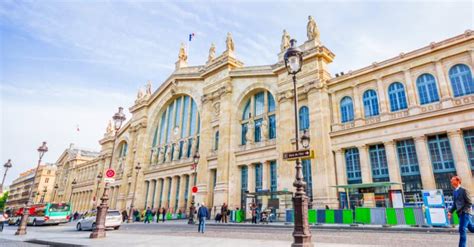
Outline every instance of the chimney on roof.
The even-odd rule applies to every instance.
[[[339,74],[337,73],[336,72],[335,77],[339,77]]]

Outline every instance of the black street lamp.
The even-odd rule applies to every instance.
[[[136,173],[134,189],[131,203],[130,208],[128,221],[126,222],[131,223],[133,222],[133,214],[134,202],[136,193],[136,189],[138,182],[138,178],[139,172],[141,168],[139,161],[135,167]]]
[[[6,176],[8,169],[12,167],[11,159],[8,159],[8,160],[4,165],[5,170],[4,175],[2,180],[2,184],[0,186],[0,194],[4,193],[3,192],[3,188]]]
[[[54,194],[52,200],[52,202],[55,202],[55,198],[57,193],[57,191],[59,187],[60,186],[56,183],[54,187]]]
[[[105,227],[105,223],[108,207],[108,187],[110,183],[106,182],[104,187],[104,191],[101,200],[101,204],[97,208],[96,223],[96,227],[90,235],[90,238],[101,238],[106,236]],[[123,123],[126,119],[125,115],[123,112],[123,107],[119,107],[117,113],[115,113],[113,117],[115,130],[114,140],[112,148],[110,160],[108,169],[112,169],[112,161],[114,157],[115,144],[117,140],[118,133]]]
[[[27,234],[26,230],[27,226],[27,220],[29,216],[29,208],[31,204],[31,199],[37,173],[39,169],[42,158],[47,151],[48,151],[48,147],[46,146],[46,142],[43,142],[43,143],[37,150],[39,154],[39,158],[37,166],[30,186],[28,198],[25,206],[23,209],[23,214],[21,218],[20,224],[16,232],[15,231],[15,235],[25,235]]]
[[[92,209],[96,208],[98,203],[98,196],[100,184],[102,180],[103,176],[102,172],[98,172],[100,173],[97,176],[97,186],[94,199],[94,205]]]
[[[308,198],[305,192],[306,183],[303,175],[301,161],[297,158],[295,167],[296,171],[296,176],[293,185],[297,188],[293,198],[294,212],[294,226],[292,247],[309,246],[307,247],[313,246],[311,239],[311,233],[309,228],[308,215]],[[293,82],[294,106],[295,137],[295,142],[296,150],[299,150],[299,142],[298,117],[298,95],[296,85],[296,74],[301,71],[303,60],[302,52],[296,45],[296,39],[290,40],[291,46],[286,52],[284,56],[285,66],[288,70],[288,74],[292,75]],[[303,135],[304,139],[301,139],[302,145],[309,146],[309,135]]]
[[[192,166],[193,172],[193,187],[197,186],[196,185],[197,167],[200,157],[199,153],[197,152],[196,152],[193,157],[193,162]],[[190,212],[188,222],[188,224],[195,224],[194,219],[195,205],[194,207],[195,201],[195,196],[193,192],[191,203],[190,210]]]

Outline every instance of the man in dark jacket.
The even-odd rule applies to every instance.
[[[198,231],[204,233],[205,229],[205,222],[206,220],[209,216],[209,212],[207,208],[203,202],[198,210],[198,214],[197,215],[199,220]]]
[[[465,247],[467,240],[466,231],[466,227],[470,232],[474,233],[474,224],[472,223],[471,214],[472,200],[469,193],[465,188],[461,187],[461,180],[458,176],[454,176],[451,180],[451,184],[454,189],[453,198],[453,207],[448,211],[448,216],[450,219],[455,210],[457,212],[459,219],[459,232],[460,234],[459,247]]]
[[[150,208],[151,207],[147,207],[147,209],[144,216],[144,223],[150,223],[151,219],[152,219],[152,212]]]

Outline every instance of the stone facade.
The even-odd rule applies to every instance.
[[[283,160],[282,153],[294,150],[294,133],[295,129],[292,81],[284,65],[282,52],[278,55],[274,64],[261,66],[246,66],[236,58],[238,44],[234,45],[232,36],[228,33],[225,52],[216,57],[214,48],[210,49],[209,62],[200,66],[188,66],[185,48],[180,49],[175,71],[153,93],[149,82],[145,91],[140,89],[134,105],[129,108],[131,115],[119,131],[114,145],[114,134],[110,127],[101,142],[102,148],[100,155],[82,163],[72,160],[66,162],[60,159],[60,170],[69,169],[66,173],[58,171],[67,184],[79,173],[83,178],[74,188],[73,201],[85,204],[74,209],[87,210],[92,207],[90,198],[94,197],[97,173],[107,168],[114,148],[112,166],[117,172],[114,182],[110,184],[110,207],[122,210],[130,206],[136,182],[135,208],[164,207],[173,212],[189,208],[191,201],[191,188],[195,180],[198,188],[195,200],[217,208],[225,202],[234,210],[246,204],[242,197],[246,193],[269,191],[294,191],[295,162]],[[443,174],[461,176],[466,187],[473,191],[472,174],[474,159],[469,137],[474,126],[474,93],[456,96],[448,73],[454,65],[463,64],[470,69],[471,83],[474,63],[474,37],[472,30],[460,35],[358,70],[332,77],[327,68],[336,56],[320,42],[318,36],[301,44],[304,60],[302,70],[297,76],[297,85],[300,113],[308,112],[308,118],[300,117],[300,130],[306,129],[311,139],[310,148],[315,154],[311,160],[305,162],[304,176],[312,181],[306,192],[311,193],[312,207],[339,207],[339,191],[334,186],[356,182],[369,183],[380,181],[404,182],[407,186],[419,183],[425,190],[443,186]],[[428,103],[421,102],[417,79],[425,72],[434,76],[439,99]],[[401,164],[406,150],[410,151],[411,165],[417,167],[409,177]],[[342,115],[340,103],[346,97],[350,98],[352,114]],[[389,88],[393,82],[401,82],[403,94],[393,96]],[[198,151],[200,155],[196,179],[191,168],[193,156]],[[392,110],[393,98],[404,94],[405,102],[396,110]],[[70,185],[65,185],[60,188],[59,201],[70,193]],[[441,148],[443,156],[439,162],[432,159]],[[368,103],[364,94],[371,89],[370,93],[373,101]],[[413,190],[405,186],[394,185],[394,189]],[[138,162],[142,168],[137,174],[134,168]],[[433,169],[440,163],[448,169]],[[280,197],[280,203],[292,203]]]

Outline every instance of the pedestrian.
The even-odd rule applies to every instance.
[[[79,215],[80,214],[76,211],[73,216],[73,220],[76,221],[78,219]]]
[[[204,203],[201,203],[201,207],[198,210],[198,220],[199,218],[198,232],[204,233],[205,229],[205,222],[206,220],[209,216],[209,212],[207,208]]]
[[[162,211],[162,222],[165,222],[166,214],[166,210],[163,206]]]
[[[454,195],[453,201],[453,205],[448,213],[448,218],[451,219],[453,212],[454,214],[455,210],[459,218],[459,235],[460,233],[459,247],[465,247],[467,240],[466,228],[472,233],[474,233],[474,225],[472,221],[472,217],[471,212],[472,202],[469,191],[461,186],[461,179],[457,176],[451,177],[451,184],[454,189],[453,197]]]
[[[228,217],[229,213],[227,204],[225,203],[224,202],[221,208],[222,223],[228,223]]]
[[[140,217],[139,212],[137,209],[134,209],[133,212],[134,222],[140,221]]]
[[[252,222],[253,224],[257,224],[257,208],[255,203],[252,203],[250,207],[252,218]]]
[[[161,215],[162,215],[162,208],[159,208],[157,211],[157,218],[156,222],[159,223]]]
[[[122,222],[126,222],[128,219],[128,215],[127,210],[123,210],[122,213]]]
[[[150,208],[151,207],[147,207],[144,217],[144,223],[148,223],[149,224],[152,217],[152,212]]]

